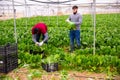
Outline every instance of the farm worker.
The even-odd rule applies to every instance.
[[[41,46],[45,43],[47,43],[48,38],[47,27],[45,23],[40,22],[40,23],[35,24],[32,28],[32,37],[33,43],[34,41],[36,45]],[[42,36],[42,41],[40,43],[39,41],[41,34]]]
[[[73,15],[72,13],[66,21],[68,22],[70,33],[69,32],[70,42],[70,52],[73,52],[74,50],[74,39],[76,39],[77,47],[79,49],[81,45],[80,44],[80,26],[82,22],[82,17],[78,12],[78,6],[74,6],[72,7],[73,13]]]

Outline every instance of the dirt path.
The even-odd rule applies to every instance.
[[[7,74],[6,75],[10,77],[14,80],[109,80],[107,75],[102,73],[95,73],[85,72],[71,71],[66,72],[62,73],[61,72],[61,71],[56,72],[52,72],[48,73],[42,70],[33,69],[35,70],[30,69],[33,71],[28,71],[30,70],[27,68],[19,68],[21,69],[17,69],[13,71],[12,71]],[[31,72],[33,73],[37,71],[41,72],[38,74],[40,75],[35,74],[37,75],[32,76],[32,79],[31,79],[30,75],[31,76]],[[112,80],[120,80],[120,76],[115,76],[117,77],[112,78]],[[0,80],[2,80],[1,78]]]

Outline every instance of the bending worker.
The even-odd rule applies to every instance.
[[[35,44],[39,46],[42,46],[45,42],[46,44],[48,40],[48,36],[47,27],[45,23],[39,22],[41,23],[38,23],[32,27],[32,39]],[[42,34],[42,41],[40,43],[39,41]]]

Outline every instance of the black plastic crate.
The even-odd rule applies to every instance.
[[[5,73],[7,73],[18,67],[18,58],[17,45],[16,43],[12,44],[8,44],[4,46],[0,46],[0,72]]]
[[[46,64],[42,63],[42,67],[45,71],[50,72],[58,71],[58,63],[54,63]]]

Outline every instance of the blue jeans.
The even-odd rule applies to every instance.
[[[39,42],[39,41],[41,34],[36,34],[36,41]]]
[[[37,34],[36,36],[36,40],[38,43],[41,35],[41,34]],[[45,38],[44,34],[43,36],[42,34],[42,40]],[[47,43],[47,41],[43,42],[46,43]]]
[[[74,39],[76,39],[77,46],[80,47],[80,30],[70,30],[70,36],[69,34],[70,40],[70,44],[71,48],[75,49],[74,48]]]

